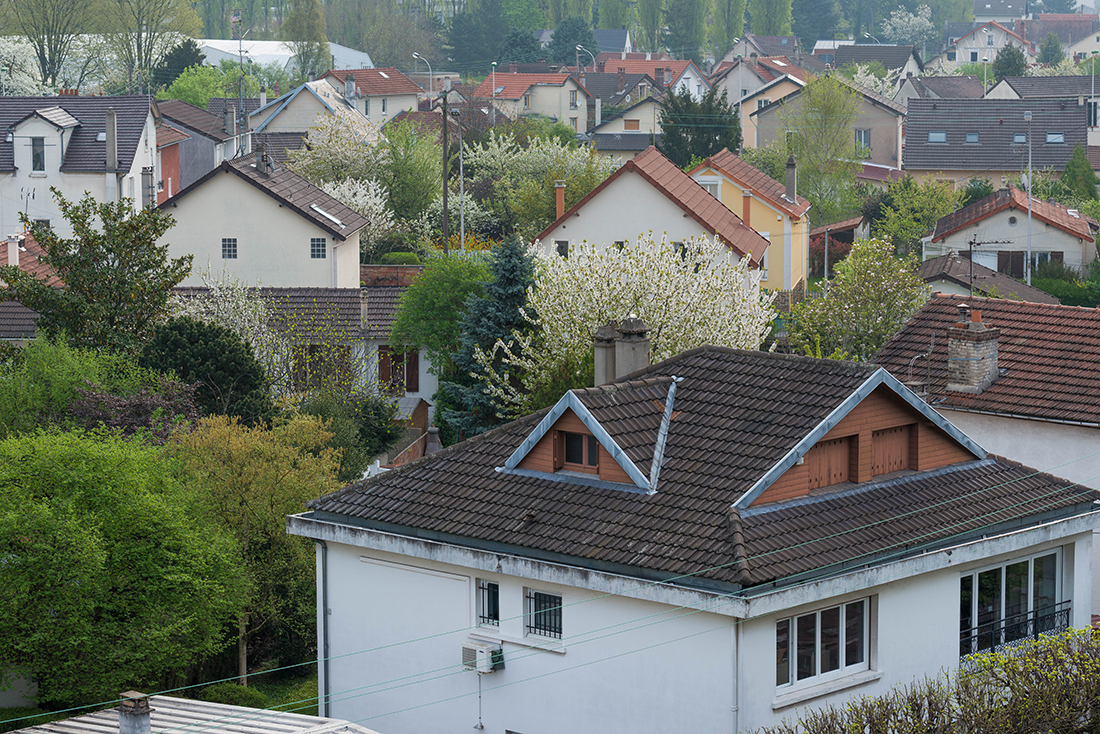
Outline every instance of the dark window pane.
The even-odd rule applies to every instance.
[[[783,620],[777,623],[776,634],[776,685],[782,685],[790,683],[790,620]]]
[[[583,454],[584,450],[584,435],[573,433],[565,433],[565,461],[568,463],[579,464],[583,464],[584,460]]]
[[[973,629],[973,576],[968,575],[961,578],[960,583],[960,634],[963,639],[960,654],[970,654],[972,645],[968,638]]]
[[[1005,610],[1006,626],[1005,631],[1006,641],[1021,639],[1028,634],[1028,622],[1026,618],[1030,596],[1029,591],[1029,564],[1026,560],[1006,566],[1005,586],[1006,584]]]
[[[1000,643],[1000,627],[1002,595],[1002,567],[978,573],[977,596],[977,631],[981,636],[977,641],[978,649],[984,649],[991,648]]]
[[[1052,554],[1034,559],[1034,608],[1038,616],[1042,615],[1045,611],[1049,612],[1056,602],[1056,554]]]
[[[840,665],[840,607],[823,610],[820,614],[821,626],[821,668],[819,672],[823,673],[839,669]]]
[[[31,170],[35,172],[45,172],[44,139],[36,137],[31,139],[32,145],[32,163]]]
[[[588,466],[597,466],[598,452],[598,440],[593,436],[587,436],[588,443],[587,462]]]
[[[845,614],[845,667],[865,662],[864,651],[864,638],[865,600],[846,605]]]
[[[803,680],[817,674],[816,652],[816,614],[809,614],[797,618],[796,626],[797,640],[797,652],[796,663],[798,680]]]
[[[499,585],[494,582],[490,582],[482,581],[480,585],[481,601],[481,609],[479,617],[480,624],[499,625]]]

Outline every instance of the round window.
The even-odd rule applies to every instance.
[[[1017,217],[1013,216],[1010,216],[1008,220],[1009,226],[1015,227],[1017,224]]]

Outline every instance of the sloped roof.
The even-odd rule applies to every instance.
[[[658,133],[654,134],[639,132],[594,132],[591,136],[591,146],[600,152],[621,151],[643,151],[652,145],[659,144],[662,136]]]
[[[159,149],[179,143],[190,138],[190,135],[165,122],[161,122],[156,128],[156,147]]]
[[[692,174],[704,167],[714,168],[740,185],[751,189],[753,193],[795,219],[800,219],[811,206],[808,200],[796,194],[794,203],[786,199],[786,190],[784,186],[727,149],[721,151],[707,158],[690,173]]]
[[[965,288],[970,288],[972,272],[975,293],[1014,300],[1057,305],[1061,304],[1059,299],[1002,273],[961,257],[956,252],[952,251],[947,254],[921,262],[917,274],[928,283],[939,280],[947,280]]]
[[[964,75],[956,76],[911,77],[905,80],[910,83],[919,97],[927,99],[935,98],[940,99],[963,98],[981,98],[984,94],[981,80],[977,76]]]
[[[879,107],[897,116],[903,117],[907,114],[905,106],[847,78],[840,75],[834,75],[829,77],[835,81],[857,92],[869,103]],[[753,116],[764,115],[774,112],[776,108],[786,101],[794,99],[802,93],[802,88],[792,92],[785,97],[774,101],[762,108],[758,108],[749,114]]]
[[[1070,76],[1023,77],[1005,77],[1003,83],[1012,88],[1021,99],[1075,99],[1079,96],[1091,96],[1093,79],[1087,75],[1072,75]]]
[[[272,159],[279,165],[284,165],[289,158],[289,153],[305,147],[309,132],[284,132],[274,133],[262,132],[252,134],[252,144],[254,151],[258,146],[262,145]]]
[[[254,126],[255,131],[261,132],[270,124],[302,93],[313,96],[326,109],[332,114],[339,110],[344,110],[359,114],[348,100],[327,81],[319,79],[307,82],[249,113],[250,117],[266,111],[271,111],[258,125]]]
[[[999,190],[988,196],[938,220],[933,230],[932,241],[937,242],[958,231],[975,224],[997,213],[1011,208],[1026,213],[1028,209],[1028,192],[1013,188]],[[1089,216],[1060,204],[1045,201],[1032,197],[1031,212],[1033,217],[1080,239],[1092,242],[1100,225]]]
[[[930,100],[911,98],[908,103],[905,137],[905,169],[930,171],[965,170],[1020,172],[1028,166],[1028,145],[1014,143],[1014,133],[1028,133],[1028,124],[1024,119],[1025,112],[1032,111],[1033,143],[1031,147],[1033,167],[1038,170],[1050,167],[1061,172],[1077,144],[1086,144],[1086,108],[1067,101],[1025,99],[948,99]],[[1064,144],[1046,144],[1046,132],[1064,133]],[[929,131],[946,132],[946,143],[928,142]],[[966,133],[979,133],[979,143],[966,143]]]
[[[651,94],[644,98],[635,102],[628,107],[613,115],[602,120],[599,126],[594,127],[589,131],[593,134],[597,134],[604,127],[613,121],[624,117],[640,106],[648,104],[655,105],[659,107],[663,105],[667,98],[667,94],[662,92]]]
[[[628,58],[624,60],[613,56],[606,61],[605,68],[617,71],[620,67],[628,74],[647,74],[657,82],[664,86],[664,71],[667,67],[671,72],[672,84],[677,83],[682,75],[690,68],[694,68],[699,78],[709,86],[705,76],[691,60],[666,60],[658,59],[655,55],[653,60],[635,59],[630,58],[628,53]],[[498,71],[498,86],[500,75]]]
[[[1030,51],[1031,49],[1025,38],[1011,29],[996,21],[990,21],[978,25],[966,35],[960,37],[956,42],[960,41],[968,37],[977,33],[982,30],[991,26],[1001,30],[1009,36],[1018,41],[1025,51]]]
[[[328,233],[335,239],[344,240],[367,224],[368,220],[302,177],[282,167],[265,174],[256,170],[254,156],[250,155],[224,162],[161,204],[159,208],[171,207],[216,175],[223,173],[232,174],[245,181],[274,199],[282,205]]]
[[[158,101],[157,105],[163,117],[188,130],[220,143],[233,138],[226,131],[224,117],[212,113],[206,110],[181,100],[172,99]]]
[[[654,80],[647,74],[642,73],[630,74],[624,74],[624,82],[622,90],[619,89],[618,82],[619,76],[616,69],[605,72],[586,72],[583,81],[583,85],[594,98],[600,99],[603,107],[619,105],[643,80],[649,87],[649,91],[653,91],[656,87]],[[572,76],[579,81],[578,73],[573,71]]]
[[[638,61],[645,61],[648,63],[673,60],[672,56],[664,52],[626,52],[604,52],[602,51],[596,54],[596,64],[604,63],[611,65],[623,60]]]
[[[593,33],[598,49],[597,53],[604,52],[612,53],[624,51],[629,41],[629,32],[625,29],[593,29]]]
[[[397,95],[420,95],[424,90],[397,69],[392,67],[381,68],[340,70],[329,70],[322,76],[335,80],[342,91],[347,75],[352,75],[356,87],[361,95],[368,96]]]
[[[875,61],[881,62],[888,71],[902,68],[909,62],[910,58],[915,58],[918,68],[923,68],[923,63],[914,46],[908,45],[878,44],[857,44],[839,46],[835,51],[835,67],[840,68],[852,63],[865,64]]]
[[[1023,18],[1027,11],[1027,5],[1026,0],[974,0],[973,13],[975,16],[992,15]]]
[[[888,555],[911,553],[969,532],[990,531],[989,525],[1052,512],[1067,515],[1091,510],[1091,495],[997,459],[978,459],[932,472],[908,474],[793,501],[741,508],[738,501],[771,470],[797,460],[797,447],[812,443],[830,415],[845,414],[872,390],[883,390],[940,425],[948,425],[912,395],[903,399],[889,376],[869,365],[703,346],[602,387],[571,391],[564,399],[595,420],[635,468],[647,475],[673,376],[679,378],[656,491],[646,493],[625,485],[505,468],[552,410],[548,408],[379,476],[362,481],[308,503],[317,518],[407,534],[587,567],[657,578],[677,577],[677,584],[734,590],[740,585],[782,583],[799,574],[830,573],[840,565],[870,565]]]
[[[363,325],[363,338],[373,340],[384,340],[388,339],[395,319],[401,297],[408,288],[395,286],[366,286],[361,289],[362,302],[365,306],[365,317]]]
[[[322,288],[316,287],[299,288],[289,287],[260,287],[249,289],[258,293],[269,308],[269,325],[275,330],[292,335],[299,343],[320,344],[352,344],[359,340],[361,332],[361,309],[359,289]],[[172,297],[184,302],[207,295],[211,289],[205,287],[177,287],[172,289]]]
[[[853,218],[816,227],[812,229],[809,233],[811,237],[823,234],[828,230],[830,233],[834,233],[853,230],[859,227],[863,222],[863,216],[858,216]]]
[[[519,99],[525,95],[532,86],[562,86],[570,81],[576,83],[581,90],[587,93],[582,85],[567,73],[549,74],[529,74],[502,72],[498,70],[495,75],[496,93],[494,94],[494,82],[493,75],[489,75],[475,90],[473,96],[477,98]]]
[[[935,344],[930,360],[917,359],[911,373],[921,379],[930,373],[929,400],[946,408],[973,410],[1039,419],[1100,425],[1100,310],[989,298],[934,295],[875,356],[874,361],[904,381],[909,371],[908,364],[914,357],[928,352],[934,334]],[[947,332],[957,321],[960,302],[981,310],[983,323],[1001,330],[998,341],[998,365],[1002,375],[980,395],[947,391]]]
[[[797,38],[794,36],[767,36],[757,35],[749,33],[745,35],[746,42],[755,47],[761,55],[770,56],[783,55],[793,53],[797,50]]]
[[[0,129],[11,129],[19,122],[37,113],[52,124],[71,127],[70,120],[76,120],[79,124],[73,129],[60,170],[64,172],[104,172],[106,168],[106,142],[97,140],[97,136],[106,130],[106,110],[114,109],[116,116],[118,162],[120,170],[130,170],[149,114],[157,117],[153,97],[142,95],[98,96],[66,96],[55,97],[3,97],[0,106]],[[8,141],[6,136],[0,136],[0,172],[14,172],[14,141]]]
[[[229,98],[225,97],[213,97],[208,100],[206,110],[215,115],[221,116],[225,114],[226,107],[231,104],[235,109],[239,104],[240,100],[236,97]],[[244,105],[246,113],[250,113],[260,107],[261,98],[244,98]]]
[[[742,220],[655,148],[651,146],[625,164],[538,235],[535,239],[543,239],[619,177],[627,173],[635,173],[639,175],[701,225],[707,231],[717,236],[741,256],[748,256],[754,267],[759,267],[769,242],[761,235],[744,224]]]
[[[36,336],[36,324],[39,314],[18,302],[0,300],[0,340],[18,340],[31,339]]]
[[[4,299],[6,288],[0,286],[0,339],[27,339],[34,338],[36,334],[36,324],[39,314],[18,302]],[[63,287],[63,283],[52,268],[42,263],[40,258],[46,253],[29,232],[23,234],[20,244],[19,261],[20,270],[31,275],[52,287]],[[8,265],[7,244],[0,241],[0,264]]]

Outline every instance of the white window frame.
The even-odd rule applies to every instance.
[[[972,633],[984,626],[978,622],[978,576],[995,569],[1001,569],[999,614],[995,623],[1004,624],[1007,601],[1006,577],[1008,567],[1024,562],[1028,562],[1028,614],[1035,612],[1034,560],[1055,554],[1055,605],[1067,600],[1063,598],[1064,594],[1064,579],[1065,573],[1063,551],[1062,547],[1051,548],[999,563],[983,566],[960,574],[960,612],[961,610],[961,582],[963,578],[971,577],[971,587],[970,632]]]
[[[1046,143],[1049,144],[1061,145],[1065,144],[1065,132],[1046,132]]]
[[[935,144],[947,143],[947,134],[945,130],[928,130],[928,143]]]
[[[780,694],[809,687],[869,670],[872,656],[872,616],[877,612],[872,597],[862,597],[841,602],[776,620],[775,624],[778,655],[778,637],[780,624],[788,624],[787,657],[787,683],[779,683],[779,659],[776,666],[776,691]],[[838,644],[841,657],[840,666],[834,671],[821,672],[821,614],[833,609],[840,609]],[[801,680],[797,680],[797,634],[798,620],[811,615],[815,616],[815,673]],[[862,638],[862,661],[844,666],[847,643],[846,617],[848,605],[863,603]]]

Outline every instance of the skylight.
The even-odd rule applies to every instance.
[[[499,86],[501,87],[497,87],[494,93],[495,94],[499,94],[503,92],[505,88],[505,86]]]
[[[772,62],[777,66],[781,66],[782,67],[787,65],[786,63],[781,61],[776,60]]]
[[[336,224],[342,229],[345,227],[344,223],[339,219],[315,204],[311,204],[310,208],[322,216]]]
[[[387,79],[391,78],[383,71],[379,71],[379,73],[383,78]]]

